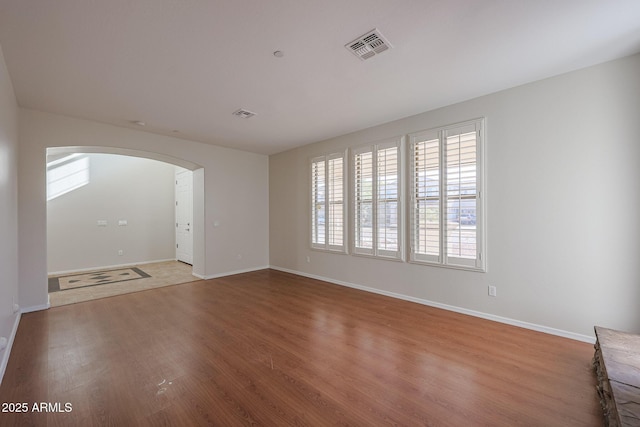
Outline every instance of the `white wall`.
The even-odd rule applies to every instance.
[[[275,155],[270,157],[270,262],[272,266],[417,299],[514,320],[579,338],[590,339],[594,324],[640,333],[640,78],[640,54],[630,57],[526,85]],[[462,271],[313,251],[309,247],[309,182],[308,161],[310,157],[385,138],[471,119],[486,116],[486,146],[488,271],[484,273]],[[497,286],[497,298],[486,295],[489,284]]]
[[[12,85],[5,63],[3,53],[0,47],[0,337],[6,338],[10,344],[16,323],[18,314],[14,314],[13,309],[14,302],[18,302],[18,207],[17,201],[18,191],[17,185],[18,125],[18,109]],[[10,346],[0,351],[0,383],[5,370]]]
[[[83,120],[25,109],[20,109],[19,194],[19,257],[20,297],[21,305],[33,308],[45,307],[47,303],[45,160],[47,147],[105,147],[120,148],[161,154],[165,159],[175,159],[177,165],[181,160],[202,166],[194,175],[194,191],[204,190],[204,206],[196,206],[194,215],[204,215],[204,229],[197,233],[204,237],[202,255],[204,260],[194,259],[194,263],[203,261],[203,270],[195,272],[205,277],[211,277],[266,267],[268,262],[268,157],[250,153]],[[198,243],[194,235],[194,245]]]
[[[175,166],[149,159],[108,154],[86,154],[90,164],[90,180],[88,184],[47,202],[47,253],[49,274],[58,272],[171,259],[175,259],[175,225],[174,182]],[[97,226],[97,220],[107,221],[107,226]],[[119,220],[127,220],[127,226],[119,226]],[[123,250],[123,256],[118,255],[119,250]]]

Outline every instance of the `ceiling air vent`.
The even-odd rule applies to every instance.
[[[346,48],[355,55],[362,60],[366,60],[391,48],[392,46],[383,36],[378,29],[374,29],[345,45]]]
[[[256,115],[256,113],[246,110],[241,108],[233,112],[232,114],[235,116],[246,119],[250,118]]]

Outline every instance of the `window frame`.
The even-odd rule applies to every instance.
[[[309,239],[311,249],[339,253],[347,253],[348,243],[347,245],[348,203],[348,198],[346,182],[347,176],[347,158],[346,151],[342,151],[313,157],[309,159],[310,183],[310,216]],[[330,171],[330,163],[338,158],[342,161],[341,169],[342,173],[342,178],[340,187],[342,194],[342,215],[341,232],[342,244],[338,245],[332,244],[330,239],[331,229],[329,222],[329,211],[327,208],[333,203],[329,186],[331,180]],[[318,229],[318,218],[315,213],[317,210],[317,201],[315,196],[317,191],[317,184],[315,180],[314,163],[322,163],[324,170],[324,195],[323,199],[324,213],[324,242],[313,241]]]
[[[405,253],[405,214],[404,167],[405,157],[404,148],[405,136],[397,136],[350,149],[350,167],[351,171],[349,187],[351,198],[349,217],[352,225],[350,232],[351,242],[351,254],[389,260],[404,261]],[[379,228],[378,204],[379,200],[378,193],[378,153],[389,148],[396,148],[397,170],[397,190],[396,205],[397,229],[396,233],[397,249],[391,250],[380,248],[378,236]],[[358,209],[357,169],[356,162],[357,155],[372,152],[371,161],[372,168],[371,185],[371,248],[358,246],[358,226],[359,222],[357,217]]]
[[[81,153],[73,153],[75,154],[66,155],[59,159],[48,162],[46,168],[46,200],[49,202],[57,198],[81,188],[89,184],[91,179],[91,163],[90,158],[87,154]],[[55,186],[63,183],[61,188],[54,192]],[[61,176],[55,176],[60,174],[65,173]],[[75,165],[79,166],[74,169]]]
[[[408,187],[409,231],[409,262],[413,263],[459,269],[486,272],[486,225],[485,216],[486,194],[484,173],[486,160],[484,154],[486,142],[485,135],[485,118],[480,118],[417,132],[409,134],[408,165],[409,181]],[[476,211],[475,248],[475,259],[451,255],[448,251],[448,231],[447,227],[449,215],[448,201],[451,197],[447,191],[447,174],[448,170],[446,146],[447,138],[475,132],[475,206]],[[438,195],[429,199],[438,201],[438,246],[439,250],[437,255],[416,252],[417,238],[420,231],[418,221],[417,201],[418,199],[416,185],[417,176],[416,171],[416,160],[414,155],[417,144],[438,139]],[[460,187],[458,187],[458,197],[461,201]]]

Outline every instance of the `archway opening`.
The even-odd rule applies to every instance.
[[[192,264],[187,273],[193,280],[181,280],[178,274],[177,283],[196,280],[204,277],[204,244],[205,240],[204,213],[204,168],[191,162],[156,153],[120,148],[75,146],[47,148],[48,174],[56,178],[48,195],[47,218],[48,249],[47,254],[48,273],[64,273],[70,276],[88,271],[104,270],[120,274],[125,278],[134,277],[137,273],[127,268],[139,264],[176,260],[176,252],[168,253],[175,244],[175,190],[173,183],[177,172],[186,172],[193,177],[191,209],[193,213],[192,236]],[[100,276],[96,275],[105,282],[113,279]],[[150,280],[134,282],[139,285]],[[61,200],[52,200],[59,195]]]

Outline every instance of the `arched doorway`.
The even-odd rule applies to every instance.
[[[74,266],[99,263],[101,267],[128,267],[139,262],[130,263],[132,256],[142,259],[146,256],[164,261],[175,258],[175,252],[167,257],[167,227],[173,232],[174,217],[167,218],[167,193],[174,195],[173,182],[176,171],[188,171],[193,178],[192,208],[193,214],[193,268],[189,268],[189,274],[202,278],[197,272],[204,270],[204,168],[191,162],[156,153],[120,148],[75,146],[47,148],[48,165],[62,165],[78,176],[82,175],[82,167],[88,167],[91,158],[94,166],[94,182],[75,196],[69,195],[69,199],[82,199],[92,213],[84,215],[80,213],[74,217],[83,226],[73,227],[74,222],[67,220],[63,231],[67,233],[86,234],[86,243],[82,236],[69,236],[76,246],[87,245],[85,249],[66,246],[67,252],[81,256],[93,252],[94,256],[88,255],[80,262],[76,262]],[[152,206],[145,206],[146,201],[155,199],[146,196],[155,192],[164,194],[162,214],[159,209],[154,211]],[[104,191],[89,198],[89,189],[99,188],[98,182],[108,182],[112,193],[104,197]],[[107,248],[95,248],[99,244],[107,243],[110,236],[120,236],[121,240],[128,239],[127,243]],[[53,264],[60,271],[59,252],[48,251],[49,273]],[[108,170],[109,175],[105,176],[105,161],[112,161],[113,170]],[[82,185],[81,178],[70,181],[70,188]],[[56,230],[54,244],[65,241],[60,236],[60,230]],[[159,241],[163,241],[164,250],[161,257],[157,257]],[[140,166],[139,172],[128,170],[123,164]],[[51,235],[56,222],[50,223],[48,218],[47,235]],[[129,211],[127,215],[113,214],[119,209]],[[154,170],[164,171],[160,180]],[[137,274],[123,269],[122,275]],[[103,255],[105,251],[113,252],[109,258]],[[141,228],[148,228],[140,239]],[[136,232],[138,241],[131,241]],[[131,212],[136,209],[140,210],[135,216]],[[139,165],[154,165],[151,169]],[[92,271],[91,267],[78,269]],[[180,280],[180,274],[176,273],[176,280]],[[137,190],[139,197],[132,196]],[[144,253],[155,251],[155,255]],[[59,219],[60,212],[54,211]],[[175,283],[191,281],[187,279]],[[125,200],[131,196],[134,200]],[[151,279],[144,279],[147,284]],[[185,265],[179,268],[184,271]]]

